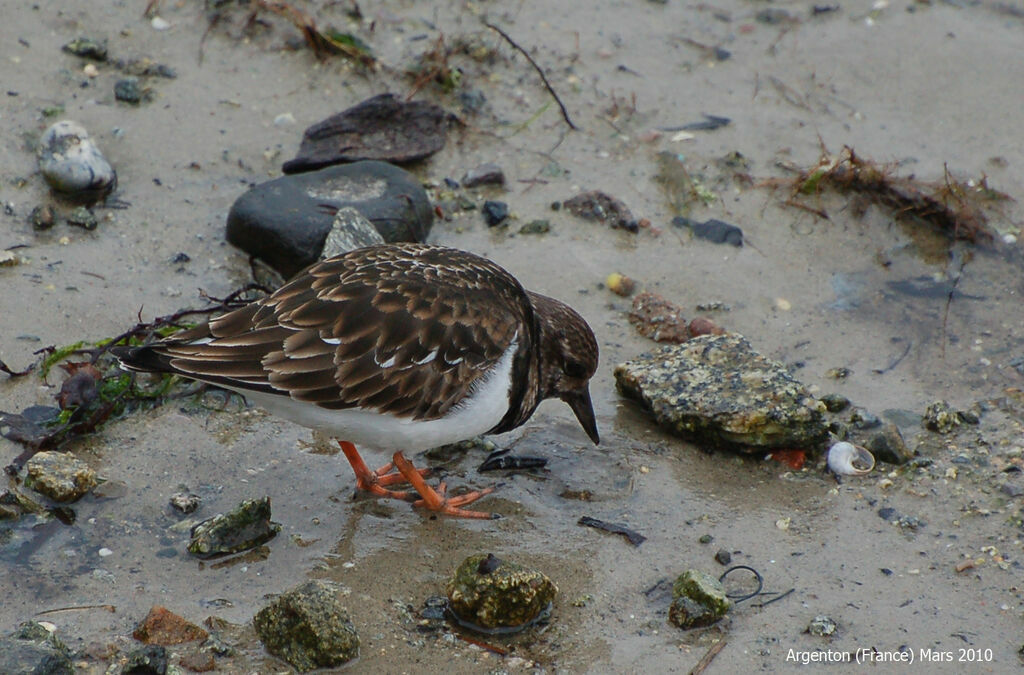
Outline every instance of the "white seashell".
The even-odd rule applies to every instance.
[[[865,475],[871,472],[875,464],[874,457],[867,449],[842,440],[831,446],[828,453],[827,464],[829,469],[838,476],[856,476]]]
[[[105,196],[116,187],[116,173],[81,125],[68,119],[51,125],[42,135],[38,152],[40,170],[52,187],[59,192],[75,197],[97,200]]]

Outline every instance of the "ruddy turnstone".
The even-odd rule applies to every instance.
[[[237,391],[274,414],[336,437],[355,473],[358,487],[378,496],[414,500],[414,504],[455,516],[488,518],[491,514],[459,508],[491,492],[492,488],[446,498],[444,482],[435,490],[423,480],[428,470],[414,468],[402,450],[421,450],[483,434],[510,431],[526,422],[544,398],[560,398],[568,404],[594,444],[600,441],[587,383],[598,365],[598,344],[582,316],[558,300],[525,290],[511,274],[490,260],[459,250],[420,243],[365,247],[316,263],[271,295],[198,326],[147,346],[112,349],[125,369],[174,373]],[[353,442],[394,451],[391,463],[373,472],[366,466]],[[386,486],[408,481],[420,497]]]

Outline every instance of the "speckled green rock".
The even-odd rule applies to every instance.
[[[300,672],[321,668],[337,667],[359,656],[360,640],[343,604],[346,593],[345,587],[338,583],[324,580],[314,580],[305,583],[281,595],[272,603],[258,612],[254,618],[255,631],[268,652],[284,660]]]
[[[71,502],[80,498],[98,484],[96,473],[87,464],[67,453],[45,451],[35,454],[27,463],[27,485],[32,489],[58,502]]]
[[[947,401],[941,400],[928,405],[922,419],[922,425],[926,428],[941,434],[947,434],[961,425],[961,419],[957,412],[952,409]]]
[[[636,399],[653,414],[658,423],[674,433],[688,439],[747,452],[754,452],[767,448],[817,448],[827,439],[827,429],[823,419],[824,405],[812,397],[803,385],[791,376],[782,365],[757,353],[740,334],[698,336],[682,344],[667,346],[620,365],[615,370],[616,385],[623,395]]]
[[[191,531],[191,539],[187,548],[190,553],[203,558],[239,552],[256,547],[274,537],[281,529],[280,525],[270,521],[271,511],[269,496],[258,500],[245,500],[236,509],[224,514],[219,514],[196,525]]]
[[[723,586],[718,579],[702,571],[692,569],[686,571],[678,577],[673,586],[673,600],[669,612],[669,620],[678,627],[685,629],[710,625],[721,619],[732,606],[731,600],[727,597]]]
[[[528,569],[514,562],[500,560],[492,555],[477,554],[466,558],[457,569],[446,587],[450,609],[463,625],[484,632],[510,632],[527,627],[549,607],[557,593],[557,586],[541,572]]]

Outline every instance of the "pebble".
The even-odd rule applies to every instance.
[[[493,163],[485,163],[468,171],[464,176],[462,180],[463,187],[470,188],[486,185],[504,185],[506,179],[501,167]]]
[[[715,555],[715,560],[719,563],[724,566],[730,564],[732,557],[731,553],[727,550],[723,549],[719,549]]]
[[[115,84],[114,87],[115,98],[120,101],[134,105],[140,104],[143,98],[143,92],[136,77],[129,77],[118,80]]]
[[[501,201],[489,200],[484,203],[482,211],[485,221],[489,227],[494,227],[504,222],[509,217],[509,209],[507,203]]]
[[[154,16],[151,21],[151,25],[153,29],[159,31],[163,31],[167,30],[171,27],[171,23],[159,16]]]
[[[67,119],[51,125],[43,134],[39,142],[38,160],[41,173],[54,190],[67,196],[85,201],[99,201],[116,187],[117,174],[90,137],[86,129],[76,122]]]

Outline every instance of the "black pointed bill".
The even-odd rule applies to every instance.
[[[596,446],[600,441],[596,421],[588,388],[584,387],[583,389],[567,394],[562,397],[565,402],[570,406],[584,430]]]

